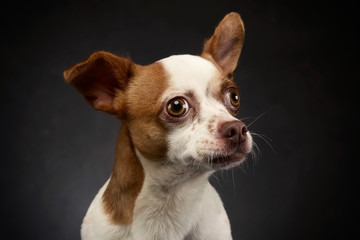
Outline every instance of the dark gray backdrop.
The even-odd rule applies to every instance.
[[[353,80],[358,80],[355,43],[358,43],[355,5],[350,2],[332,3],[321,1],[211,1],[131,1],[43,1],[15,2],[1,8],[1,126],[1,170],[0,239],[79,239],[80,224],[90,203],[111,172],[116,138],[121,123],[114,117],[94,110],[64,81],[61,73],[71,65],[84,60],[94,51],[106,50],[122,56],[129,56],[138,64],[146,65],[169,55],[186,53],[200,54],[204,38],[210,37],[217,23],[230,11],[238,11],[246,24],[246,40],[235,78],[241,89],[241,109],[238,117],[252,117],[246,123],[261,115],[250,127],[251,131],[264,135],[269,144],[258,136],[254,138],[261,151],[257,159],[249,161],[240,169],[219,173],[211,180],[220,193],[231,221],[234,239],[250,240],[257,239],[344,239],[354,227],[359,227],[358,220],[353,221],[355,197],[355,164],[358,126],[355,116],[357,91]]]

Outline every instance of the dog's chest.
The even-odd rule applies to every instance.
[[[134,214],[135,217],[133,222],[132,231],[135,236],[135,239],[144,239],[147,237],[152,236],[148,239],[181,239],[185,233],[188,233],[196,223],[202,209],[202,202],[207,198],[204,195],[205,189],[207,184],[199,184],[195,181],[191,181],[173,189],[159,185],[154,185],[149,181],[145,181],[144,186],[136,202]]]

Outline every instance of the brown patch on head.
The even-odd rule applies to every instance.
[[[125,120],[129,128],[130,135],[135,147],[140,151],[143,156],[150,160],[163,160],[167,150],[166,134],[167,130],[159,116],[163,108],[163,103],[160,101],[162,96],[168,86],[167,76],[162,64],[158,62],[144,67],[137,66],[137,76],[129,85],[129,87],[126,93],[127,105],[127,117]]]
[[[114,224],[121,224],[128,225],[132,223],[135,204],[135,201],[141,190],[144,179],[144,172],[141,164],[135,153],[133,145],[129,136],[129,133],[126,125],[121,126],[116,149],[115,160],[112,175],[102,198],[104,206],[105,212],[110,216],[111,220]]]

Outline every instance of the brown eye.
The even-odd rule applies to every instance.
[[[232,108],[238,108],[240,104],[240,97],[237,89],[233,88],[229,88],[231,89],[228,89],[227,96],[227,103],[231,105]]]
[[[175,117],[180,117],[186,114],[188,110],[189,109],[188,104],[185,99],[179,97],[171,100],[169,102],[167,106],[167,111],[170,116]]]

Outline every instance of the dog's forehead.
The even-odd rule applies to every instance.
[[[220,73],[213,63],[199,56],[189,55],[177,55],[166,58],[159,61],[162,64],[170,82],[169,87],[174,91],[182,91],[195,90],[199,94],[206,91],[209,87],[211,83],[219,79]]]

